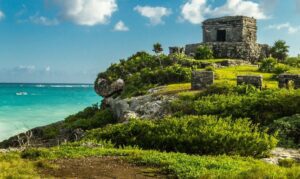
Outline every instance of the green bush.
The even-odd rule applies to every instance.
[[[120,78],[124,80],[126,85],[121,95],[123,97],[129,97],[133,96],[142,95],[146,93],[148,89],[158,85],[162,85],[182,82],[189,82],[191,78],[191,72],[193,68],[199,68],[203,65],[202,62],[193,59],[182,55],[175,55],[167,56],[162,54],[158,56],[154,56],[146,53],[147,52],[138,52],[138,53],[130,57],[126,60],[120,60],[120,63],[116,64],[112,64],[106,71],[99,74],[95,82],[97,82],[99,78],[104,78],[111,82]]]
[[[290,69],[287,65],[281,64],[277,64],[274,69],[273,72],[276,74],[280,74],[286,72]]]
[[[276,146],[277,141],[274,136],[270,136],[265,132],[259,132],[258,127],[252,124],[246,119],[240,119],[233,121],[230,117],[224,118],[218,118],[214,116],[186,116],[181,118],[167,118],[163,120],[156,121],[144,120],[133,120],[126,124],[111,125],[101,129],[92,130],[86,134],[86,139],[106,140],[110,140],[118,146],[134,146],[136,145],[145,149],[155,149],[165,151],[175,151],[188,153],[205,154],[224,154],[249,156],[261,156],[266,154],[271,149]]]
[[[279,165],[280,166],[290,168],[298,164],[297,163],[294,159],[290,159],[286,158],[288,159],[281,159],[278,161]]]
[[[213,53],[212,49],[208,46],[204,45],[199,45],[201,46],[198,46],[196,50],[195,59],[199,60],[202,59],[212,59],[213,57]]]
[[[276,59],[275,59],[271,57],[269,58],[267,58],[262,61],[259,68],[259,71],[266,72],[273,72],[275,67],[277,63]]]
[[[285,117],[275,120],[270,126],[271,131],[279,131],[279,139],[280,137],[279,145],[287,147],[300,147],[300,114],[297,114],[289,117]]]
[[[28,159],[37,159],[43,157],[48,157],[50,155],[48,151],[40,149],[34,148],[31,148],[27,149],[23,151],[22,150],[21,157],[21,158]]]
[[[84,110],[77,113],[78,114],[68,116],[65,120],[65,122],[73,122],[79,119],[83,118],[88,119],[86,118],[90,118],[95,115],[96,112],[100,110],[98,104],[95,104],[90,107],[85,108]]]
[[[84,130],[87,130],[102,127],[108,124],[116,123],[117,122],[115,118],[113,116],[111,111],[107,109],[105,110],[99,110],[94,113],[93,116],[85,116],[88,118],[81,118],[82,116],[80,115],[76,118],[72,117],[72,121],[68,120],[66,122],[66,127],[69,128],[73,129],[80,128]]]
[[[291,57],[287,58],[284,62],[286,64],[292,67],[296,67],[299,68],[300,66],[300,57]]]
[[[145,68],[143,69],[139,72],[132,75],[128,78],[128,81],[122,95],[123,97],[127,97],[141,95],[145,94],[148,90],[148,89],[153,87],[157,85],[161,85],[168,84],[183,82],[189,82],[191,79],[191,75],[192,69],[190,68],[183,67],[178,64],[173,65],[163,68],[155,68],[157,69]]]
[[[209,115],[216,115],[224,117],[228,116],[232,116],[234,118],[250,118],[253,122],[262,124],[267,125],[271,123],[276,119],[286,116],[290,116],[295,114],[300,113],[300,90],[290,90],[282,89],[258,91],[252,90],[242,87],[242,89],[235,88],[231,89],[221,88],[221,93],[228,92],[228,94],[224,94],[198,95],[198,98],[191,100],[184,100],[180,99],[174,100],[171,104],[171,108],[174,113],[185,115],[186,114]]]

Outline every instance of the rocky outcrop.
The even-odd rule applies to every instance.
[[[125,99],[121,99],[120,97],[115,98],[108,98],[104,99],[103,103],[105,103],[105,106],[109,108],[113,113],[115,117],[120,121],[118,122],[123,122],[128,120],[131,118],[154,119],[159,119],[167,115],[168,115],[169,111],[168,109],[168,105],[175,97],[171,96],[167,96],[161,95],[160,96],[149,94],[151,95],[147,95]]]
[[[98,78],[95,84],[95,89],[96,93],[103,97],[109,97],[118,92],[122,91],[125,85],[125,83],[123,79],[119,79],[111,83],[109,83],[109,81],[103,78]]]
[[[278,165],[280,160],[287,159],[291,159],[299,163],[300,163],[300,149],[293,149],[279,148],[275,148],[275,149],[271,151],[271,157],[262,159],[264,161],[268,163],[274,164]]]

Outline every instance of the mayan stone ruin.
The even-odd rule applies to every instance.
[[[263,78],[262,75],[242,75],[244,76],[240,75],[242,76],[237,76],[237,85],[241,85],[245,84],[248,85],[252,85],[256,87],[257,88],[262,89],[263,82]]]
[[[198,90],[203,89],[213,84],[214,82],[214,72],[212,71],[193,71],[192,74],[192,80],[191,87],[192,85],[192,90]]]
[[[296,89],[300,89],[300,74],[282,74],[278,76],[279,82],[279,88],[284,88],[288,87],[290,82],[294,82],[294,88]]]
[[[215,58],[222,58],[241,59],[253,62],[257,61],[268,56],[269,56],[269,49],[268,45],[264,45],[256,43],[257,37],[257,30],[256,19],[250,17],[240,16],[228,16],[219,18],[209,19],[203,22],[203,42],[195,44],[189,44],[185,46],[185,54],[190,56],[194,56],[199,45],[204,45],[208,46],[213,50]]]

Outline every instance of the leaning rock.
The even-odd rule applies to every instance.
[[[119,79],[110,84],[107,80],[103,78],[99,78],[96,83],[95,85],[95,89],[96,93],[103,97],[108,97],[117,92],[122,91],[125,85],[125,83],[123,79]]]
[[[150,119],[160,119],[169,114],[169,112],[168,107],[170,102],[176,98],[172,96],[163,96],[147,95],[143,95],[145,96],[134,97],[126,99],[122,99],[118,97],[116,98],[108,98],[105,100],[107,104],[106,104],[109,109],[110,107],[110,109],[119,122],[123,122],[133,118]]]

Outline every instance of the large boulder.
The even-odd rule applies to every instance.
[[[99,78],[96,82],[95,85],[95,89],[96,93],[103,97],[109,97],[114,94],[118,92],[122,91],[125,85],[125,83],[123,79],[119,79],[111,83],[107,82],[109,81],[103,78]]]
[[[163,96],[147,95],[143,95],[145,96],[131,97],[133,98],[121,99],[120,97],[114,98],[107,98],[104,100],[105,106],[109,108],[112,112],[114,116],[118,119],[119,122],[122,122],[127,121],[132,118],[151,119],[160,119],[169,114],[169,112],[168,107],[171,101],[175,99],[175,97],[173,96]]]

